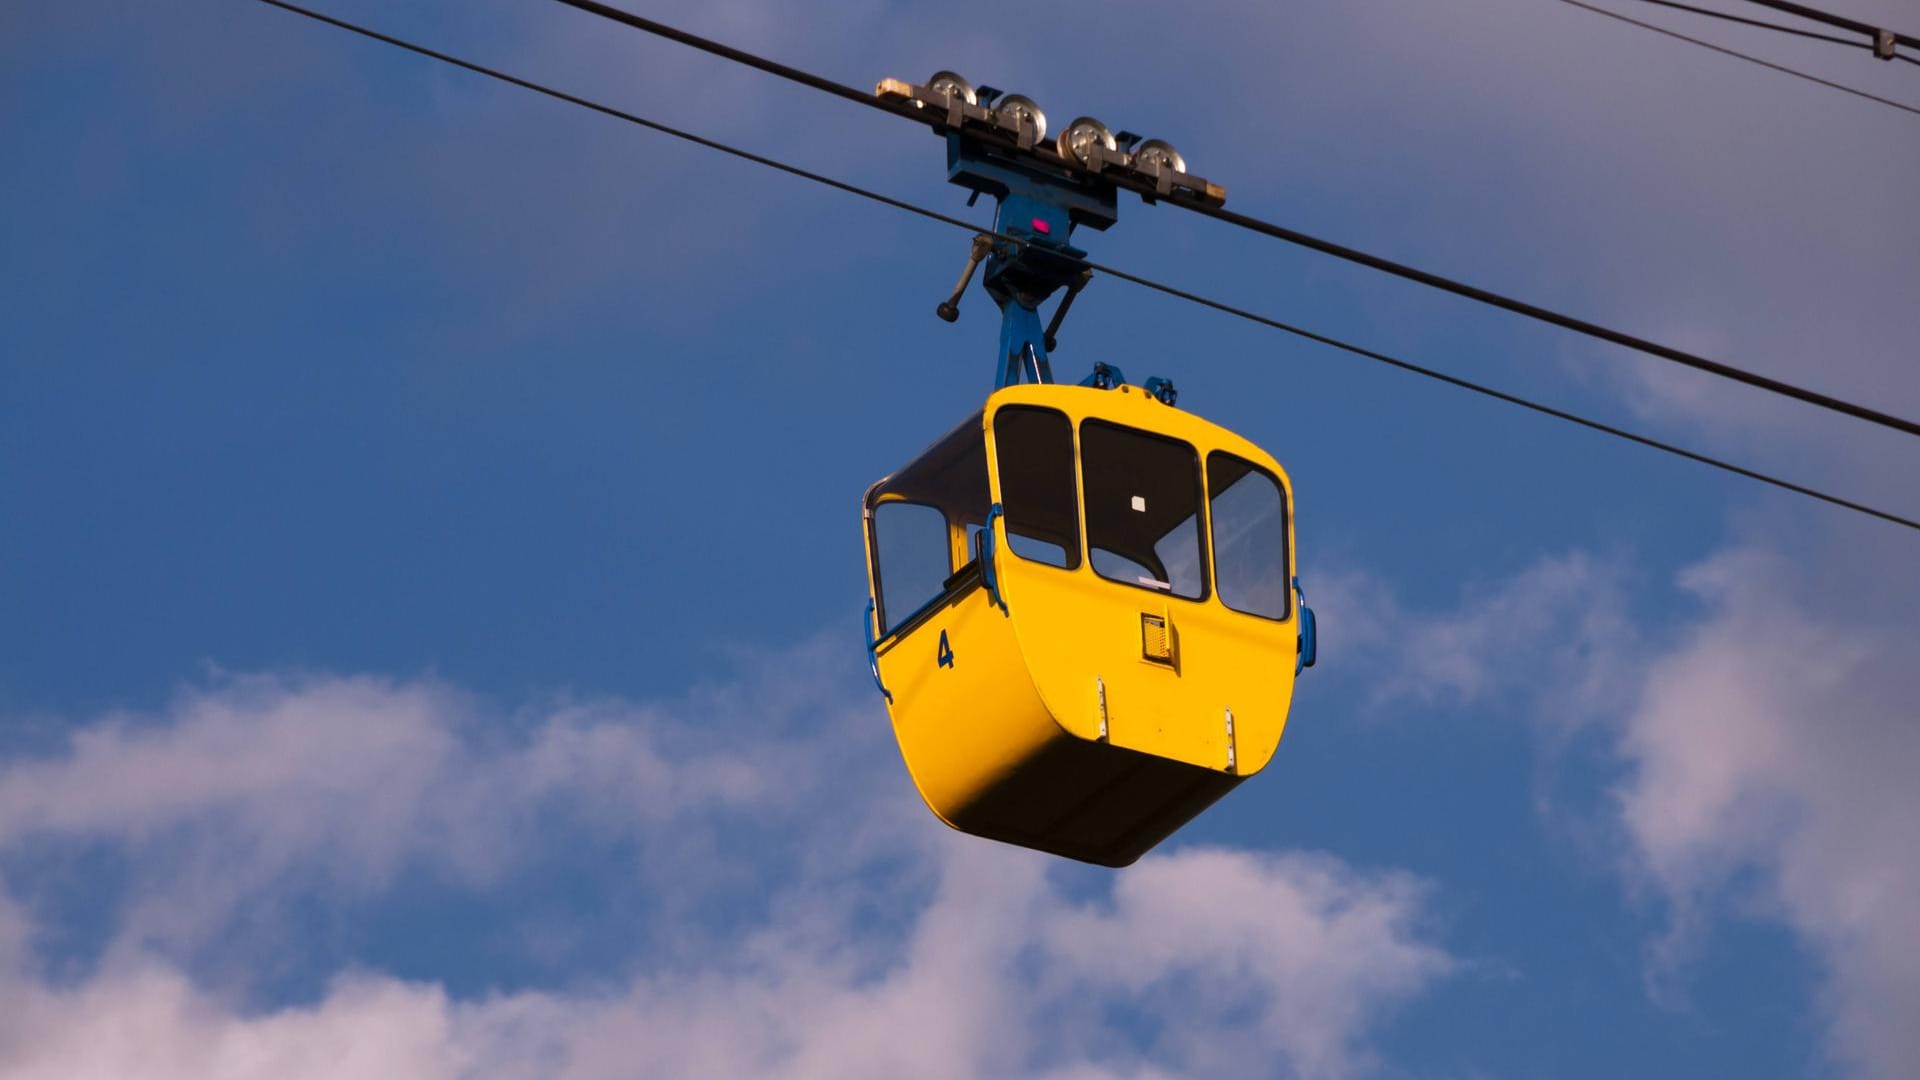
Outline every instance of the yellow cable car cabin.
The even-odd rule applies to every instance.
[[[907,766],[928,807],[944,822],[965,832],[1107,866],[1126,866],[1268,763],[1282,734],[1299,665],[1311,662],[1312,629],[1293,584],[1292,500],[1287,476],[1272,457],[1241,436],[1157,400],[1141,388],[1024,384],[994,391],[982,409],[901,469],[870,487],[864,501],[870,594],[868,650]]]
[[[1048,146],[1045,115],[1031,99],[981,87],[943,70],[921,86],[885,79],[876,95],[912,107],[946,143],[949,181],[995,199],[994,229],[975,235],[960,280],[936,314],[951,323],[975,270],[1002,314],[995,388],[982,410],[867,492],[864,502],[870,598],[865,621],[869,659],[911,776],[934,814],[961,831],[1107,866],[1126,866],[1269,762],[1284,729],[1296,674],[1314,660],[1314,621],[1295,584],[1290,484],[1274,458],[1238,435],[1176,408],[1172,383],[1156,377],[1137,387],[1103,363],[1078,387],[1054,384],[1050,357],[1065,314],[1094,273],[1072,232],[1114,225],[1119,184],[1149,201],[1175,196],[1219,205],[1225,190],[1190,173],[1173,147],[1077,118]],[[1060,289],[1064,293],[1044,330],[1037,309]]]

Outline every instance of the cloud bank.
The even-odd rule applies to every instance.
[[[1790,558],[1773,543],[1755,541],[1720,550],[1678,574],[1673,585],[1692,615],[1665,626],[1636,618],[1626,564],[1579,552],[1539,560],[1505,580],[1464,588],[1469,599],[1451,611],[1410,610],[1381,582],[1364,573],[1334,574],[1319,591],[1331,654],[1348,656],[1377,689],[1373,701],[1524,716],[1551,757],[1574,736],[1598,738],[1619,772],[1600,804],[1615,842],[1599,855],[1616,863],[1628,894],[1661,903],[1670,928],[1648,944],[1647,981],[1656,1000],[1684,1001],[1688,974],[1722,922],[1759,919],[1789,928],[1814,958],[1822,977],[1816,998],[1833,1058],[1860,1075],[1895,1078],[1920,1058],[1920,904],[1920,847],[1912,842],[1911,823],[1920,819],[1920,790],[1910,780],[1920,762],[1920,637],[1910,614],[1920,595],[1914,582],[1883,577],[1858,552],[1873,549],[1875,533],[1829,537]]]
[[[0,908],[0,1073],[10,1077],[601,1076],[858,1077],[1147,1077],[1241,1071],[1306,1078],[1356,1075],[1378,1065],[1368,1037],[1396,1006],[1420,995],[1457,966],[1424,927],[1428,886],[1403,873],[1359,871],[1325,855],[1191,848],[1151,857],[1123,876],[1064,873],[1046,858],[946,833],[912,800],[873,706],[820,698],[803,672],[837,668],[806,648],[769,659],[763,677],[663,704],[561,702],[509,716],[434,683],[318,676],[234,678],[184,694],[159,715],[109,717],[79,725],[61,753],[0,769],[0,858],[11,896]],[[347,914],[375,910],[424,873],[455,892],[507,888],[552,864],[557,849],[628,857],[600,871],[672,900],[647,907],[648,927],[598,926],[596,948],[626,952],[616,978],[458,993],[436,978],[401,977],[368,958],[317,951],[310,961],[331,971],[318,995],[291,1001],[216,973],[287,957],[244,955],[261,944],[239,927],[276,911],[290,923],[266,951],[305,950],[294,909],[314,902]],[[36,899],[33,876],[64,853],[104,849],[123,861],[132,885],[99,925],[76,928]],[[51,954],[76,932],[107,939],[76,977]],[[746,751],[715,730],[751,720],[767,739]],[[487,936],[537,935],[538,927],[497,926]]]
[[[1920,636],[1911,622],[1878,626],[1841,618],[1791,594],[1798,566],[1766,550],[1742,549],[1721,554],[1687,571],[1680,580],[1709,611],[1683,642],[1651,667],[1639,705],[1628,717],[1619,743],[1635,769],[1616,794],[1642,870],[1671,898],[1683,923],[1699,918],[1699,907],[1728,892],[1757,902],[1765,914],[1793,928],[1821,959],[1829,974],[1823,1002],[1839,1054],[1872,1076],[1902,1076],[1920,1056],[1920,921],[1920,846],[1913,841],[1912,823],[1920,819],[1920,790],[1911,781],[1920,758]]]
[[[1461,970],[1429,926],[1431,885],[1404,873],[1361,870],[1324,855],[1174,846],[1123,874],[1087,876],[1029,854],[948,834],[926,818],[899,769],[877,708],[841,697],[840,665],[824,643],[753,659],[759,676],[660,703],[558,700],[507,713],[441,683],[352,677],[239,676],[182,694],[165,711],[85,721],[60,752],[0,769],[0,1071],[10,1076],[686,1076],[1162,1077],[1241,1071],[1308,1078],[1364,1074],[1386,1065],[1373,1038],[1397,1009]],[[1920,860],[1904,829],[1920,812],[1909,777],[1920,750],[1912,722],[1920,644],[1898,596],[1868,605],[1764,544],[1719,551],[1676,579],[1694,614],[1655,640],[1642,628],[1620,563],[1575,552],[1471,588],[1455,609],[1414,609],[1365,574],[1331,575],[1318,597],[1347,665],[1377,673],[1375,702],[1498,713],[1515,702],[1548,748],[1596,735],[1618,763],[1604,808],[1627,895],[1660,900],[1671,930],[1647,943],[1650,985],[1678,988],[1722,920],[1762,919],[1789,928],[1815,957],[1829,1050],[1861,1076],[1894,1077],[1920,1052],[1906,1019],[1920,1011]],[[632,925],[594,922],[573,935],[615,957],[611,974],[474,987],[382,968],[377,956],[306,944],[295,908],[316,903],[349,920],[378,911],[427,876],[455,895],[508,890],[571,860],[650,898]],[[68,918],[42,880],[49,867],[107,850],[126,880],[96,924]],[[288,998],[232,974],[306,949],[321,989]],[[487,934],[531,943],[554,931],[537,911]],[[66,957],[76,934],[98,945]],[[280,917],[280,934],[247,931]]]

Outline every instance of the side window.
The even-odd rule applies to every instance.
[[[1091,419],[1081,426],[1082,471],[1084,476],[1088,547],[1092,568],[1105,578],[1190,599],[1206,596],[1204,550],[1199,521],[1201,493],[1198,456],[1191,446],[1178,440]]]
[[[1071,569],[1079,565],[1078,501],[1075,489],[1072,426],[1066,415],[1051,409],[1011,405],[995,413],[994,430],[1002,504],[1009,548],[1023,559]]]
[[[1208,456],[1207,473],[1217,592],[1223,604],[1234,610],[1273,619],[1284,619],[1289,615],[1291,595],[1288,571],[1286,501],[1277,480],[1265,470],[1233,455],[1216,452]]]
[[[876,574],[879,586],[880,623],[883,633],[891,631],[941,594],[945,579],[949,576],[950,553],[946,517],[937,508],[917,503],[892,501],[879,504],[874,511]]]

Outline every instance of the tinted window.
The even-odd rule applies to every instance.
[[[1274,619],[1284,619],[1290,610],[1285,495],[1272,475],[1243,459],[1224,453],[1212,453],[1208,459],[1208,485],[1216,585],[1221,602],[1235,610]]]
[[[880,596],[880,622],[884,633],[893,629],[943,592],[943,583],[950,573],[950,554],[947,524],[943,513],[930,506],[893,500],[876,506],[874,513],[876,567]]]
[[[1071,569],[1079,564],[1078,501],[1076,497],[1071,423],[1063,413],[1035,407],[1010,406],[995,413],[994,428],[1001,496],[1008,546],[1021,558]]]
[[[1092,567],[1103,577],[1195,600],[1205,595],[1204,548],[1199,526],[1200,497],[1199,464],[1195,451],[1184,442],[1090,419],[1081,426],[1081,443],[1089,556]]]

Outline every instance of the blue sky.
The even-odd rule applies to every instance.
[[[964,235],[237,0],[11,6],[0,26],[0,936],[0,1076],[411,1076],[1460,1077],[1694,1075],[1899,1077],[1920,1054],[1920,857],[1914,844],[1920,540],[1888,527],[1429,384],[1106,279],[1079,299],[1054,362],[1075,377],[1097,359],[1177,380],[1183,405],[1269,447],[1295,479],[1302,578],[1321,615],[1321,649],[1273,765],[1133,869],[1113,874],[950,834],[918,805],[859,657],[859,493],[977,405],[991,386],[994,313],[976,292],[953,327],[931,317],[965,254]],[[633,5],[635,9],[856,84],[947,69],[1175,143],[1236,208],[1910,417],[1920,415],[1911,314],[1920,286],[1916,119],[1547,1],[937,7],[870,2]],[[1096,259],[1916,515],[1910,444],[1169,210],[1125,202],[1115,231],[1081,238]],[[950,212],[964,212],[931,135],[544,3],[333,1],[325,9]],[[1920,101],[1913,69],[1813,43],[1673,22],[1884,95]],[[1899,0],[1848,0],[1858,18],[1915,21]]]

